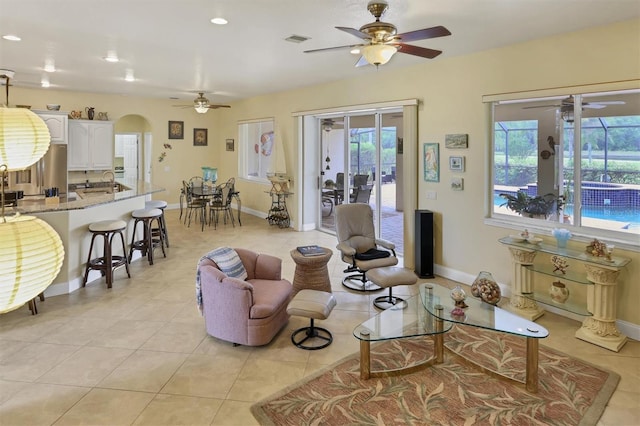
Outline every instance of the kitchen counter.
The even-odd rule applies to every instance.
[[[63,196],[58,204],[47,204],[43,196],[26,196],[18,201],[17,206],[12,210],[25,214],[30,214],[50,212],[56,212],[91,208],[119,201],[147,195],[165,190],[164,188],[158,187],[147,182],[133,179],[123,179],[114,180],[120,187],[129,189],[116,192],[109,192],[107,187],[102,188],[97,187],[75,190],[76,198],[72,196],[68,199]],[[12,211],[9,207],[9,213]]]
[[[78,196],[75,200],[68,200],[62,196],[58,204],[46,204],[52,200],[41,197],[26,197],[19,200],[16,207],[9,207],[4,210],[9,214],[16,213],[35,215],[53,227],[60,237],[64,245],[65,255],[60,273],[45,291],[45,296],[70,293],[81,287],[90,246],[91,234],[88,230],[89,225],[94,222],[106,220],[123,220],[127,225],[125,232],[125,243],[128,247],[133,237],[133,222],[131,218],[131,212],[145,207],[145,199],[151,194],[165,190],[143,181],[132,179],[115,179],[118,189],[126,187],[126,190],[110,193],[113,188],[112,184],[99,183],[90,188],[77,188],[76,192]],[[88,282],[104,280],[99,271],[90,271]],[[91,257],[101,256],[102,244],[100,240]],[[127,255],[118,244],[114,244],[114,255]],[[137,240],[142,239],[142,228],[138,227],[135,238]],[[140,258],[140,252],[136,251],[134,261]],[[107,285],[102,282],[90,285]]]

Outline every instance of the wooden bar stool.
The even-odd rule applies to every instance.
[[[169,240],[167,227],[165,218],[164,211],[168,204],[166,201],[160,200],[145,201],[145,209],[160,209],[162,212],[159,222],[161,228],[153,228],[152,231],[153,237],[157,237],[158,232],[162,232],[165,246],[169,249]]]
[[[88,230],[92,233],[91,243],[82,286],[85,287],[87,282],[88,276],[90,270],[99,270],[102,276],[106,276],[107,287],[111,289],[113,280],[113,272],[116,268],[125,265],[128,277],[130,278],[129,263],[126,253],[125,241],[122,231],[126,229],[127,223],[121,220],[108,220],[91,223]],[[95,240],[100,235],[103,239],[103,256],[97,257],[92,259],[92,252]],[[112,248],[113,238],[118,234],[121,240],[123,255],[112,255]]]
[[[152,209],[140,209],[132,211],[132,216],[134,223],[129,255],[129,262],[131,262],[134,250],[140,250],[143,256],[147,256],[149,264],[153,266],[154,258],[154,249],[159,246],[162,250],[164,257],[166,257],[166,253],[164,247],[164,242],[163,233],[160,231],[156,237],[153,236],[153,223],[155,220],[157,229],[161,229],[160,219],[162,215],[162,210],[154,208]],[[142,223],[143,229],[143,240],[135,240],[138,223]]]

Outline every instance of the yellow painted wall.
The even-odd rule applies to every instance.
[[[180,180],[200,173],[200,165],[217,166],[220,181],[237,174],[237,152],[225,152],[224,139],[237,139],[237,121],[274,116],[284,145],[287,171],[294,172],[297,155],[292,112],[333,107],[412,98],[420,99],[419,115],[418,150],[426,142],[440,142],[442,159],[447,159],[449,154],[444,148],[444,135],[451,133],[469,133],[469,149],[465,150],[464,192],[451,191],[449,187],[450,173],[446,167],[442,170],[439,183],[427,183],[418,175],[418,208],[436,211],[436,263],[443,267],[473,275],[482,270],[492,271],[496,279],[504,284],[510,282],[510,261],[507,250],[496,241],[510,231],[484,225],[484,201],[487,147],[489,143],[490,120],[488,107],[481,102],[481,95],[637,79],[640,75],[640,19],[505,47],[466,56],[432,60],[399,71],[382,66],[378,71],[358,78],[257,97],[233,103],[231,109],[215,110],[201,116],[188,109],[172,108],[176,101],[16,88],[12,90],[12,102],[43,108],[46,103],[60,103],[64,110],[80,109],[90,105],[98,111],[108,111],[110,119],[115,120],[127,114],[139,114],[149,121],[154,138],[153,182],[168,189],[161,197],[171,203],[177,203]],[[634,324],[640,324],[640,278],[640,253],[620,250],[617,254],[632,257],[632,262],[621,276],[618,318]],[[269,208],[268,186],[238,181],[244,207],[264,212]],[[167,140],[167,120],[185,121],[185,141]],[[195,126],[209,128],[209,147],[192,147],[192,130]],[[157,158],[167,141],[173,145],[163,163],[158,163]],[[437,190],[437,200],[426,200],[426,190]],[[410,161],[411,153],[405,152],[405,161]],[[421,153],[414,152],[416,162]],[[295,194],[289,202],[296,204]]]

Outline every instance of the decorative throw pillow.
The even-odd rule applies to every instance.
[[[249,276],[237,252],[233,249],[229,247],[221,247],[212,251],[204,256],[215,262],[218,266],[220,270],[228,276],[244,280]]]

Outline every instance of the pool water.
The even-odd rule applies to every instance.
[[[588,206],[582,207],[582,216],[589,218],[606,220],[625,223],[630,225],[630,227],[640,227],[640,208],[617,206],[606,206],[602,207]],[[505,203],[506,200],[497,194],[494,194],[494,206],[500,206]],[[573,206],[565,206],[563,209],[564,214],[571,216],[573,215]]]

